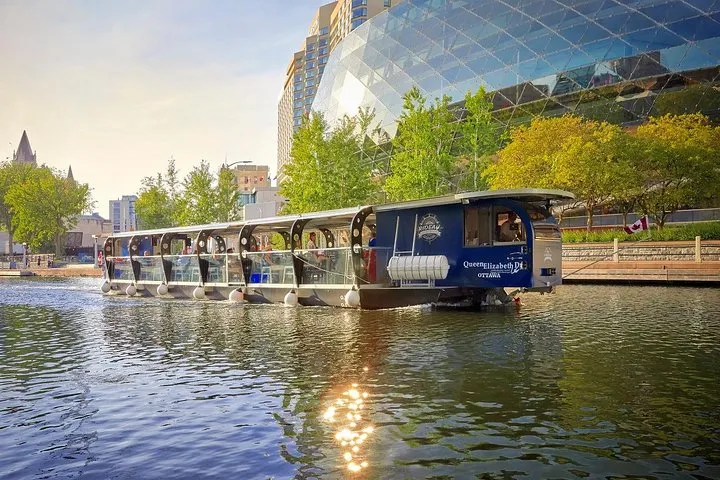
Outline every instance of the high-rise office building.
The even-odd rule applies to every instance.
[[[315,95],[317,86],[320,82],[330,53],[346,35],[370,18],[388,9],[403,0],[339,0],[322,6],[316,11],[309,28],[307,37],[301,45],[301,49],[294,53],[286,71],[286,78],[278,106],[278,179],[281,183],[284,179],[283,167],[289,159],[293,136],[302,123],[304,117],[309,114]]]
[[[112,229],[113,233],[132,231],[137,230],[137,218],[135,212],[135,203],[139,197],[133,195],[122,196],[120,200],[111,200],[109,203],[109,210],[110,220],[112,223]]]

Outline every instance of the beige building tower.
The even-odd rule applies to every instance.
[[[284,180],[283,166],[289,161],[293,135],[301,125],[304,117],[308,115],[330,54],[336,45],[350,32],[372,17],[403,0],[339,0],[322,6],[316,11],[309,28],[308,34],[299,51],[295,52],[286,70],[286,78],[278,106],[278,183]]]

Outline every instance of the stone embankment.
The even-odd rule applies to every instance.
[[[566,244],[563,248],[563,272],[564,282],[569,283],[601,282],[605,283],[628,282],[653,283],[685,283],[720,284],[720,241],[701,241],[697,239],[693,242],[638,242],[630,244],[615,243],[601,244]]]

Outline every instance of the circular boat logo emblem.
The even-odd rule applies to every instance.
[[[418,225],[418,237],[430,243],[441,236],[442,225],[435,214],[427,214],[423,216]]]

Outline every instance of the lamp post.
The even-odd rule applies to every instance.
[[[94,234],[92,237],[94,241],[94,261],[93,259],[94,264],[94,268],[98,268],[98,238],[99,236]]]
[[[27,260],[28,262],[27,253],[27,243],[25,242],[24,241],[22,245],[23,247],[23,268],[27,268],[28,265]]]

